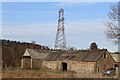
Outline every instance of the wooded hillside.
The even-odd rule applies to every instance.
[[[2,45],[2,61],[3,63],[2,64],[3,68],[8,67],[20,67],[21,60],[22,56],[24,53],[26,49],[26,48],[37,49],[43,49],[48,50],[50,49],[46,46],[42,46],[38,44],[31,43],[25,42],[12,41],[8,40],[0,40],[0,42]]]

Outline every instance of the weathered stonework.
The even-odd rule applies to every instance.
[[[23,58],[21,61],[21,68],[26,68],[31,69],[32,68],[31,63],[32,62],[30,58]]]
[[[85,72],[94,73],[95,71],[95,62],[87,62],[73,61],[43,61],[43,67],[45,67],[51,70],[62,70],[63,66],[62,67],[62,62],[68,63],[67,64],[67,70],[70,71],[78,72],[85,73]]]
[[[100,49],[102,50],[95,48],[97,49],[87,50],[71,51],[62,52],[60,51],[61,52],[55,51],[51,51],[51,53],[46,52],[42,51],[27,49],[24,55],[23,56],[21,64],[22,69],[23,68],[40,69],[58,70],[63,71],[68,71],[86,74],[86,73],[89,74],[95,74],[99,73],[97,74],[103,73],[103,71],[108,69],[111,68],[115,67],[115,63],[116,64],[114,60],[110,54],[106,49]]]
[[[42,67],[43,69],[44,67],[49,69],[52,70],[60,70],[61,68],[60,63],[62,62],[60,61],[43,61],[42,64],[43,62]]]
[[[86,73],[84,72],[91,73],[95,72],[94,67],[95,69],[95,62],[85,62],[73,61],[69,61],[69,70],[77,72]]]
[[[106,69],[115,67],[115,62],[112,57],[108,52],[105,52],[105,55],[104,53],[98,61],[97,60],[97,65],[96,65],[98,69],[99,67],[99,72],[102,72],[103,70],[107,70]]]
[[[42,60],[38,59],[32,59],[32,69],[41,69],[42,65]]]

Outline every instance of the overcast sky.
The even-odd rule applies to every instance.
[[[109,18],[108,19],[108,14],[110,7],[110,6],[115,4],[115,2],[30,2],[16,2],[12,3],[9,2],[5,3],[6,2],[2,3],[2,27],[3,25],[2,37],[3,39],[7,39],[21,41],[25,41],[29,42],[34,41],[37,43],[51,47],[54,47],[55,37],[57,28],[58,20],[58,12],[60,8],[63,8],[64,10],[65,16],[64,14],[65,20],[65,33],[67,46],[76,47],[79,49],[88,49],[90,45],[90,43],[95,42],[97,43],[99,48],[106,48],[110,51],[117,51],[117,46],[112,43],[111,41],[106,38],[105,31],[106,26],[104,24]]]

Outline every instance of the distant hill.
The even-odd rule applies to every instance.
[[[4,40],[0,40],[0,44],[2,44],[2,60],[3,64],[2,62],[3,68],[8,67],[20,67],[22,55],[23,55],[26,49],[26,48],[37,49],[41,49],[48,50],[50,49],[46,46],[42,46],[38,44],[25,42],[12,41],[3,39]]]

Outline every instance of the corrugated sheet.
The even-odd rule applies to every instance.
[[[97,61],[100,57],[104,51],[107,51],[104,49],[95,51],[85,50],[73,51],[69,51],[61,53],[56,53],[58,54],[54,53],[51,53],[47,56],[45,60],[68,60],[81,61]]]
[[[105,50],[101,50],[97,51],[94,51],[96,52],[91,51],[87,53],[88,56],[83,60],[86,61],[97,61]]]
[[[66,51],[51,51],[41,50],[31,49],[27,49],[30,54],[31,58],[33,59],[37,59],[50,60],[50,61],[53,60],[51,61],[56,60],[63,60],[61,61],[66,60],[81,61],[89,61],[87,62],[92,61],[97,61],[103,53],[105,50],[106,52],[106,49],[96,50],[97,51],[85,50],[81,50],[77,51],[79,50],[76,50],[72,51],[74,50],[70,51],[72,50]]]

